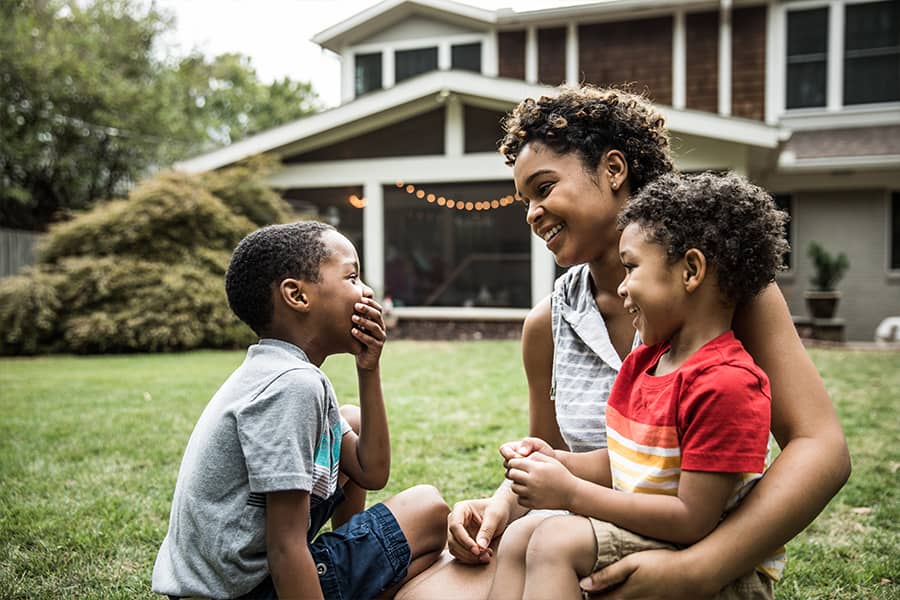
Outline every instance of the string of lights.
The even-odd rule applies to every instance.
[[[427,202],[444,208],[462,211],[487,211],[506,207],[515,203],[515,199],[512,194],[490,200],[476,201],[465,201],[434,194],[412,184],[407,184],[402,181],[397,181],[395,185],[398,189],[402,189],[407,193]],[[348,197],[349,204],[356,208],[364,208],[367,203],[365,198],[353,194]]]

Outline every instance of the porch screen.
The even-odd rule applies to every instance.
[[[457,184],[416,184],[425,194],[422,198],[395,186],[386,186],[384,192],[385,216],[385,291],[397,306],[446,306],[531,307],[530,231],[525,221],[525,213],[519,204],[487,210],[465,210],[466,204],[498,199],[514,192],[510,181]],[[454,200],[454,208],[448,208],[450,198]],[[464,209],[456,208],[462,200]]]

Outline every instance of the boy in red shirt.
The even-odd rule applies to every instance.
[[[692,544],[712,531],[725,513],[735,507],[765,470],[770,422],[770,390],[767,376],[754,362],[730,329],[735,307],[754,296],[773,280],[788,247],[783,238],[786,216],[777,209],[767,193],[738,176],[706,173],[690,176],[666,175],[645,186],[624,208],[618,223],[622,233],[618,250],[626,274],[618,289],[643,343],[624,360],[607,405],[608,449],[578,454],[556,450],[534,437],[504,445],[508,479],[521,504],[530,508],[564,509],[574,513],[545,519],[538,525],[511,527],[503,539],[491,598],[581,598],[580,579],[628,554],[642,550]],[[783,551],[718,593],[717,598],[773,598],[772,583],[783,571]]]

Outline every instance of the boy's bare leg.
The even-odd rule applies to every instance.
[[[339,476],[339,484],[343,489],[345,499],[336,507],[331,519],[332,529],[336,529],[348,521],[354,515],[365,510],[367,491],[352,481],[342,473]],[[355,433],[359,436],[360,428],[360,408],[353,405],[342,405],[339,412],[349,424]]]
[[[406,577],[394,588],[388,591],[387,597],[391,597],[399,587],[429,567],[438,559],[446,543],[447,517],[450,511],[449,507],[435,487],[430,485],[418,485],[401,492],[384,501],[384,505],[392,512],[405,536],[410,548],[410,562]]]
[[[551,517],[545,520],[537,527],[532,535],[526,554],[526,578],[523,599],[541,600],[549,598],[580,600],[582,596],[578,581],[591,572],[597,559],[597,543],[591,522],[585,517],[573,515]]]
[[[488,596],[489,600],[518,600],[522,599],[525,582],[526,553],[532,534],[541,522],[548,517],[538,514],[531,514],[516,520],[508,526],[502,537],[494,560],[497,564],[493,582]]]

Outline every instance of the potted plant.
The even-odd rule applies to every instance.
[[[814,274],[810,280],[814,288],[805,292],[804,296],[811,315],[814,319],[830,319],[834,317],[841,294],[836,288],[837,283],[844,275],[849,266],[849,261],[844,253],[834,256],[824,249],[822,245],[814,241],[809,244],[807,252],[812,261],[814,268]]]

